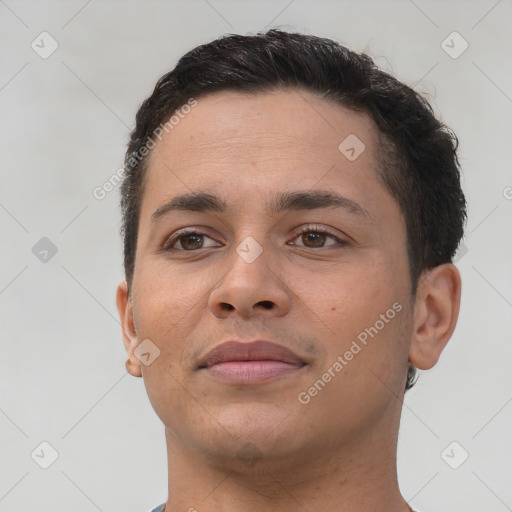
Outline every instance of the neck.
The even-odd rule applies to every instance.
[[[390,442],[389,436],[383,439],[382,431],[389,433],[389,426],[381,430],[377,427],[337,446],[322,446],[318,444],[311,450],[305,449],[299,454],[294,454],[276,461],[264,457],[249,465],[241,464],[239,460],[227,461],[189,448],[182,443],[166,427],[166,438],[168,453],[169,494],[165,512],[185,511],[194,512],[252,512],[257,509],[275,512],[295,512],[302,509],[311,512],[330,510],[341,512],[353,512],[370,509],[374,512],[407,512],[411,510],[401,495],[398,486],[396,470],[396,446],[398,427],[396,423],[395,436]]]

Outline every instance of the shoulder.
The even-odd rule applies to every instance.
[[[163,512],[165,507],[165,502],[157,507],[151,510],[150,512]]]

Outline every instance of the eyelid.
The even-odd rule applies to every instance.
[[[203,236],[211,239],[218,243],[219,243],[206,233],[207,228],[200,226],[188,226],[183,228],[182,228],[175,231],[169,236],[166,238],[161,247],[163,251],[171,251],[175,250],[178,252],[196,252],[201,249],[187,251],[183,249],[175,249],[174,245],[178,242],[181,237],[191,234],[195,234]],[[204,250],[204,247],[200,248]]]
[[[198,249],[187,251],[184,249],[175,249],[174,245],[179,241],[181,237],[191,234],[197,234],[209,238],[218,243],[217,241],[204,232],[208,228],[200,226],[188,226],[177,230],[167,237],[162,245],[162,250],[170,252],[174,250],[178,252],[196,252],[202,249],[206,249],[210,247],[202,247]],[[324,234],[332,238],[340,245],[347,245],[349,242],[327,227],[315,224],[307,224],[309,225],[304,225],[297,229],[292,240],[294,240],[304,233],[313,232]],[[310,248],[303,246],[308,249],[326,249],[332,246],[328,246],[317,248]]]
[[[294,236],[294,240],[299,236],[304,233],[315,232],[327,235],[331,237],[337,241],[340,245],[346,245],[350,242],[344,238],[340,237],[340,235],[334,232],[330,229],[324,226],[315,224],[309,224],[300,227],[296,232]]]

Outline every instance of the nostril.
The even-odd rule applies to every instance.
[[[234,306],[228,303],[221,303],[221,308],[224,310],[230,311],[234,309]]]
[[[265,309],[272,309],[272,308],[274,304],[272,301],[260,301],[258,304],[262,305]]]

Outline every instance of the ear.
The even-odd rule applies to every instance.
[[[445,347],[454,331],[457,321],[460,307],[461,287],[461,279],[460,274],[456,266],[452,264],[443,264],[424,272],[419,280],[414,309],[412,340],[409,352],[409,359],[413,365],[420,369],[430,369],[436,364],[442,351]]]
[[[123,341],[128,357],[126,364],[127,371],[132,375],[136,377],[141,377],[142,375],[141,365],[138,359],[134,356],[134,351],[137,345],[137,336],[135,328],[132,305],[126,281],[123,281],[118,285],[116,297],[116,302],[122,328]]]

